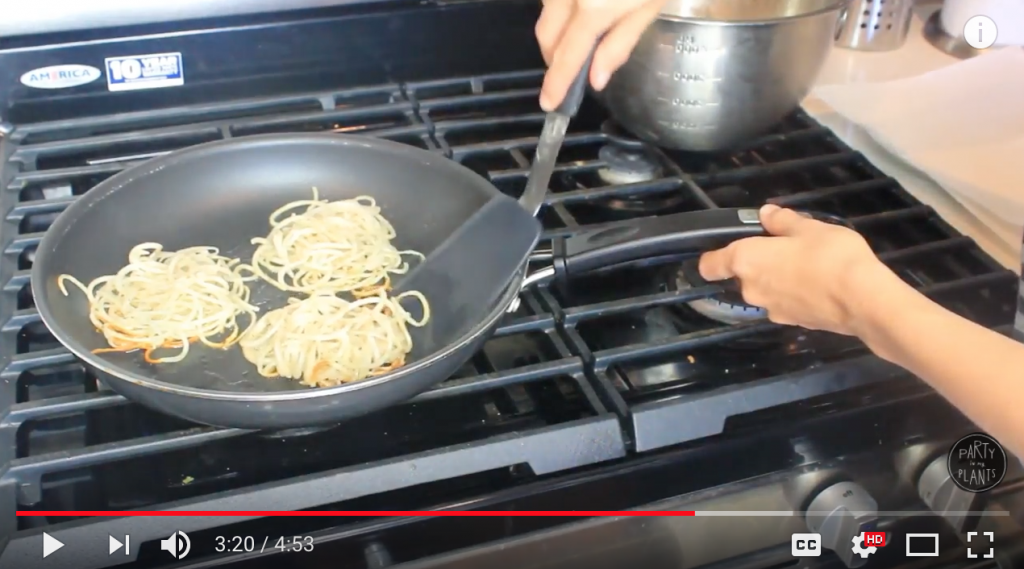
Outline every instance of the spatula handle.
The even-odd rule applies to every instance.
[[[601,40],[598,41],[591,50],[580,71],[570,86],[562,102],[554,111],[565,116],[574,117],[577,113],[581,105],[584,98],[589,80],[590,71],[597,45]]]

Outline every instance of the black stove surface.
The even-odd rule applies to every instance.
[[[667,481],[650,482],[649,495],[623,489],[622,500],[600,497],[623,482],[606,482],[599,493],[572,494],[590,472],[636,467],[658,455],[680,460],[729,440],[745,446],[772,429],[806,430],[816,416],[846,417],[847,426],[876,417],[878,445],[897,448],[911,438],[952,441],[972,427],[915,378],[873,356],[855,339],[773,325],[729,291],[693,277],[692,257],[661,257],[584,276],[567,287],[532,290],[484,349],[453,378],[403,405],[333,427],[275,432],[247,432],[191,424],[135,405],[106,389],[49,335],[34,308],[28,279],[35,248],[56,214],[95,184],[146,158],[205,141],[260,133],[334,131],[388,138],[444,154],[481,174],[512,196],[521,194],[544,116],[537,106],[542,67],[532,36],[536,3],[492,0],[445,3],[387,2],[325,12],[122,30],[73,37],[17,38],[0,41],[0,114],[7,134],[0,141],[0,206],[5,216],[0,264],[0,536],[10,536],[7,555],[44,529],[68,543],[129,529],[147,567],[166,564],[158,541],[177,529],[208,538],[243,518],[71,519],[67,517],[14,517],[13,510],[392,510],[506,507],[526,499],[532,509],[616,509],[674,496]],[[845,217],[904,279],[952,310],[988,327],[1008,329],[1014,314],[1017,278],[801,110],[763,136],[732,152],[693,155],[630,145],[595,100],[588,100],[569,129],[542,213],[546,239],[617,220],[718,207],[799,206]],[[182,52],[188,79],[182,88],[117,94],[93,84],[63,92],[28,92],[14,77],[50,62],[95,62],[113,54]],[[293,521],[306,532],[338,530],[323,539],[360,545],[410,521],[312,518]],[[848,428],[836,427],[816,460],[875,450]],[[803,464],[770,444],[752,457],[746,476],[762,475]],[[674,490],[675,494],[724,483],[721,461],[707,468],[716,475]],[[113,566],[102,541],[97,554],[78,553],[82,568]],[[525,532],[482,525],[476,543]],[[437,553],[404,550],[402,562]],[[551,245],[542,241],[535,257],[542,264]],[[207,542],[192,557],[213,553]]]

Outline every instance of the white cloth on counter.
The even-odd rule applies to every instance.
[[[911,78],[879,83],[819,86],[813,93],[838,113],[864,129],[883,147],[932,179],[1016,251],[1019,247],[1024,231],[1024,49],[1007,47]]]

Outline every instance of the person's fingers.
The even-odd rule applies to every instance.
[[[783,208],[772,204],[769,204],[762,207],[759,213],[760,220],[766,231],[770,234],[776,236],[792,236],[799,232],[805,224],[812,221],[792,210]]]
[[[718,281],[736,277],[733,268],[733,260],[735,256],[738,241],[724,248],[717,250],[704,253],[700,258],[698,266],[699,272],[703,278],[709,281]]]
[[[602,30],[597,21],[580,17],[580,13],[578,9],[568,24],[555,52],[542,86],[540,101],[541,107],[546,111],[550,111],[557,107],[565,97],[569,87],[583,66]]]
[[[590,76],[590,81],[594,88],[599,91],[604,89],[614,72],[628,60],[631,53],[645,31],[657,16],[665,0],[650,0],[636,11],[628,15],[611,28],[603,38],[595,53]]]
[[[584,63],[594,49],[599,37],[633,10],[633,3],[616,0],[576,0],[575,8],[555,51],[542,87],[540,102],[543,109],[549,111],[558,106],[564,98],[569,87],[582,68]]]
[[[741,280],[758,276],[763,273],[765,268],[773,265],[772,259],[778,252],[775,248],[777,237],[747,237],[734,242],[719,250],[704,253],[699,262],[698,268],[701,275],[708,281],[717,281],[735,277]]]
[[[545,0],[541,14],[535,27],[535,34],[544,59],[546,64],[550,66],[556,49],[561,39],[565,29],[573,14],[575,4],[575,0]]]

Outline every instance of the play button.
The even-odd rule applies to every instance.
[[[43,537],[42,552],[42,557],[45,558],[62,548],[65,544],[55,538],[44,532],[42,535]]]

